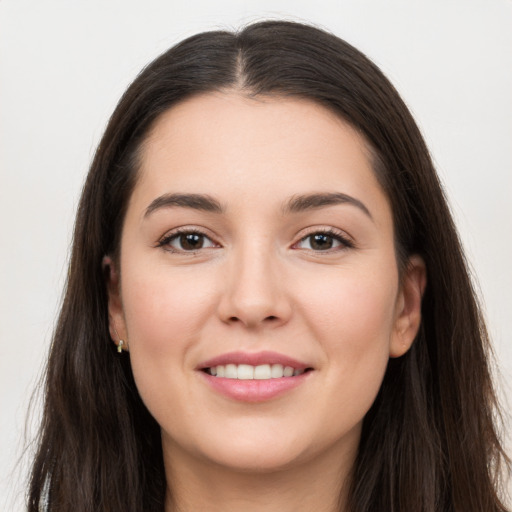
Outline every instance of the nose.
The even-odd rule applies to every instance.
[[[220,319],[224,322],[230,324],[239,324],[251,329],[258,329],[264,327],[277,327],[288,322],[292,312],[292,308],[286,284],[285,276],[277,257],[268,247],[264,249],[252,246],[234,253],[233,257],[228,266],[227,276],[223,288],[223,293],[219,303],[218,311]]]

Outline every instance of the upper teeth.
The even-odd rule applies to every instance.
[[[304,369],[295,369],[290,366],[284,366],[280,364],[266,364],[255,366],[244,364],[229,364],[225,365],[220,365],[209,368],[206,370],[213,376],[228,378],[232,379],[249,380],[254,379],[261,380],[274,378],[289,377],[295,376],[304,373]]]

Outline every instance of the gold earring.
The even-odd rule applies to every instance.
[[[118,339],[119,339],[117,347],[117,351],[118,353],[122,353],[124,342],[122,339],[120,339],[119,335],[115,326],[114,324],[113,329],[114,327],[114,331]]]

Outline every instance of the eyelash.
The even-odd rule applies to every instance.
[[[296,245],[302,242],[315,235],[322,235],[330,237],[341,244],[342,247],[334,248],[335,249],[320,250],[316,251],[312,249],[307,249],[317,253],[329,253],[336,252],[348,249],[355,248],[355,244],[345,235],[338,231],[331,228],[329,229],[316,229],[303,237],[294,245]]]
[[[178,238],[183,235],[196,235],[201,236],[215,244],[211,238],[202,231],[198,229],[192,228],[180,228],[169,234],[165,236],[157,243],[156,247],[160,247],[169,252],[174,253],[180,253],[195,254],[199,252],[203,248],[196,250],[191,250],[189,251],[185,250],[175,249],[171,247],[166,248],[172,241]]]
[[[182,235],[197,235],[203,237],[211,242],[212,244],[217,245],[212,239],[201,230],[193,228],[181,228],[163,237],[156,245],[156,247],[165,248],[163,249],[171,253],[192,254],[196,254],[206,247],[195,250],[187,250],[171,248],[169,244]],[[295,246],[305,241],[309,238],[315,235],[322,235],[330,237],[341,244],[342,247],[332,249],[320,250],[306,249],[312,252],[322,254],[336,252],[348,249],[355,248],[354,242],[341,233],[333,229],[322,229],[320,228],[313,231],[304,236],[297,242],[293,245]]]

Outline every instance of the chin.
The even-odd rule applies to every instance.
[[[300,463],[303,458],[303,454],[293,451],[283,449],[277,450],[273,446],[264,447],[260,445],[244,449],[240,449],[235,447],[228,453],[218,453],[212,454],[210,460],[218,465],[235,472],[243,473],[262,474],[283,471]]]
[[[171,449],[175,454],[177,449],[185,457],[192,456],[199,464],[211,465],[231,471],[242,473],[264,473],[275,472],[287,469],[308,458],[307,440],[301,441],[292,435],[283,436],[275,435],[275,429],[262,435],[261,431],[244,432],[244,435],[220,432],[218,436],[213,435],[191,443],[178,443],[170,441],[173,445]]]

